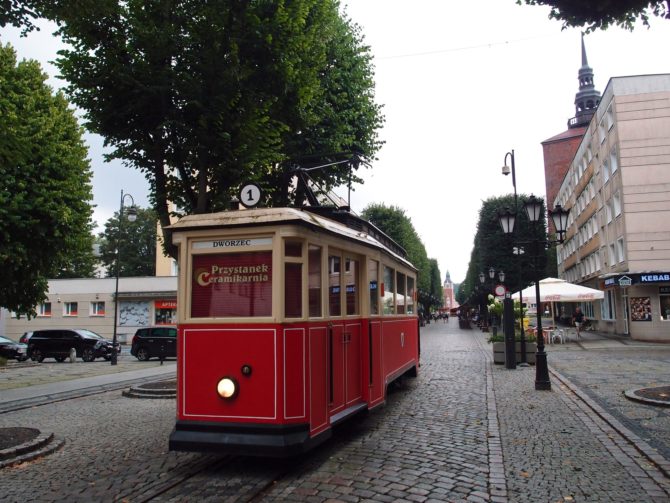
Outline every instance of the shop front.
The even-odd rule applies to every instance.
[[[606,323],[610,324],[615,333],[630,335],[632,339],[648,341],[670,342],[670,272],[655,272],[651,273],[637,273],[610,275],[603,278],[603,284],[605,295],[602,305],[601,319]]]

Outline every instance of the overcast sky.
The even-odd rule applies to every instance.
[[[578,88],[577,72],[581,64],[580,33],[577,29],[561,30],[561,23],[547,19],[548,8],[516,5],[515,0],[482,0],[475,2],[432,0],[346,0],[348,16],[360,25],[375,58],[376,99],[383,105],[386,122],[380,136],[386,142],[372,168],[361,173],[366,182],[352,193],[352,208],[359,213],[369,203],[383,203],[403,208],[412,221],[426,247],[429,257],[437,259],[443,279],[447,269],[455,283],[465,279],[482,200],[513,192],[512,179],[501,174],[505,153],[515,149],[517,192],[544,196],[545,188],[541,142],[567,129],[567,120],[574,116],[574,98]],[[611,77],[669,72],[670,21],[652,19],[651,30],[640,26],[632,33],[614,27],[585,37],[589,65],[594,69],[596,88],[602,93]],[[140,172],[124,167],[120,162],[103,163],[101,138],[87,134],[93,173],[95,220],[102,225],[119,207],[120,190],[131,193],[138,205],[147,206],[147,184]],[[22,40],[15,29],[0,30],[0,41],[14,44],[20,58],[37,58],[50,76],[58,73],[48,61],[55,59],[59,44],[47,28]],[[57,87],[61,84],[53,77],[50,84]],[[346,198],[345,188],[338,193]]]

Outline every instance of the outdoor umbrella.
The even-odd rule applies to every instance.
[[[548,277],[540,281],[540,302],[551,302],[552,320],[554,319],[554,302],[585,302],[604,298],[604,292],[602,291],[570,283],[560,279]],[[531,285],[520,292],[525,302],[538,304],[535,293],[535,286]]]

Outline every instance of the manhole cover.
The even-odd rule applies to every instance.
[[[659,386],[657,387],[640,388],[626,391],[624,393],[627,398],[649,404],[663,406],[670,406],[670,386]]]

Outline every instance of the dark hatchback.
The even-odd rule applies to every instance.
[[[29,340],[28,354],[32,360],[41,362],[46,358],[54,358],[59,362],[64,361],[70,354],[71,348],[75,349],[77,357],[81,357],[84,361],[89,362],[101,357],[109,361],[112,355],[112,342],[96,333],[86,329],[48,329],[34,331]],[[117,355],[120,350],[120,346],[117,342]]]
[[[14,359],[18,361],[23,361],[28,359],[27,351],[27,346],[24,344],[18,343],[10,339],[0,335],[0,357],[7,359]]]
[[[131,348],[131,354],[141,361],[146,361],[153,357],[163,358],[170,357],[176,357],[177,345],[177,331],[176,327],[168,326],[145,327],[137,330],[133,338]]]

